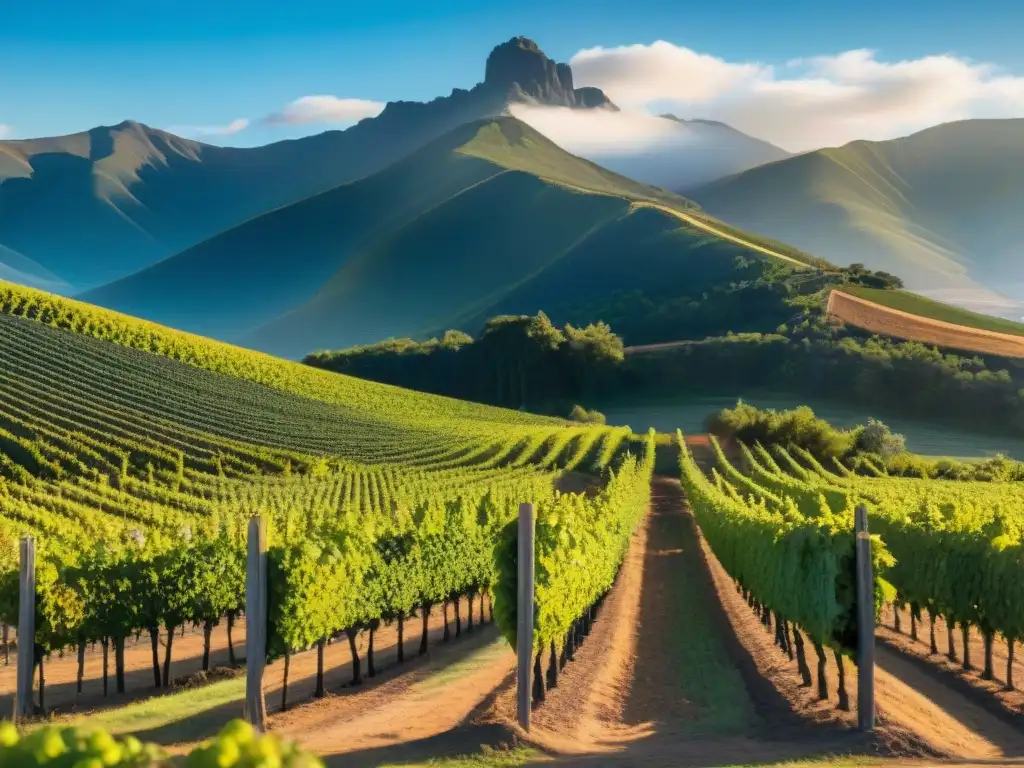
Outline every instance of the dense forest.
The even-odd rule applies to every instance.
[[[476,339],[457,330],[427,341],[393,340],[374,345],[309,355],[306,364],[360,377],[486,403],[568,416],[574,404],[592,405],[609,399],[718,394],[730,391],[783,392],[823,400],[864,405],[917,417],[997,432],[1024,434],[1024,364],[1016,360],[951,353],[923,344],[867,335],[849,327],[836,327],[824,321],[821,297],[813,295],[791,297],[786,303],[792,319],[767,333],[732,333],[704,338],[672,349],[625,355],[622,339],[608,323],[558,327],[545,314],[492,317]]]

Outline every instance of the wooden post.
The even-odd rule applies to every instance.
[[[26,535],[20,542],[20,574],[19,613],[16,678],[17,682],[14,715],[15,722],[19,722],[33,715],[33,702],[32,695],[33,683],[35,639],[35,592],[36,586],[35,563],[35,539]]]
[[[874,647],[875,623],[871,544],[868,528],[867,511],[863,504],[856,508],[856,556],[858,623],[858,727],[864,731],[873,731],[875,722],[874,669]]]
[[[246,695],[244,709],[244,719],[260,732],[266,732],[266,706],[263,683],[266,654],[267,602],[267,518],[263,516],[250,518],[248,532],[245,617],[246,621]]]
[[[517,576],[518,591],[517,614],[517,652],[518,660],[517,683],[517,718],[520,726],[526,731],[530,730],[533,659],[532,649],[534,609],[534,548],[535,516],[533,504],[523,502],[519,507],[518,531]]]

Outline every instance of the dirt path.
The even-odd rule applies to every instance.
[[[283,735],[300,739],[305,746],[323,756],[328,765],[351,766],[423,760],[427,758],[471,752],[492,739],[488,729],[471,726],[470,721],[484,710],[498,688],[509,682],[514,673],[515,657],[508,644],[491,625],[461,644],[438,647],[423,664],[403,674],[395,675],[370,691],[359,692],[352,689],[271,718],[271,729]]]
[[[906,657],[882,644],[876,646],[876,679],[878,706],[883,715],[912,729],[944,752],[956,757],[979,758],[1024,757],[1024,732],[1006,723]]]
[[[882,646],[876,676],[880,715],[879,738],[866,740],[852,728],[855,715],[835,709],[835,665],[830,665],[831,701],[819,702],[811,689],[802,688],[794,665],[774,645],[701,538],[676,480],[655,478],[650,515],[633,542],[619,576],[587,640],[534,717],[528,740],[551,754],[557,763],[582,766],[612,761],[617,765],[727,765],[789,760],[816,755],[895,749],[912,754],[936,754],[1009,763],[1024,755],[1024,735]],[[481,634],[468,646],[438,649],[419,667],[360,694],[343,694],[273,719],[274,730],[297,735],[332,762],[365,765],[475,752],[481,743],[500,743],[514,734],[513,656],[502,641]],[[856,671],[847,663],[848,686],[855,712]]]
[[[750,249],[781,260],[802,269],[811,268],[805,263],[776,251],[753,243],[735,235],[730,234],[705,222],[700,219],[664,205],[647,202],[635,202],[631,205],[636,208],[643,207],[652,208],[673,216],[697,228],[721,238],[743,246]]]
[[[617,581],[576,661],[566,668],[558,685],[535,715],[529,741],[555,754],[559,765],[726,765],[781,761],[824,752],[850,751],[849,733],[800,719],[787,701],[759,673],[754,660],[736,638],[691,515],[685,507],[678,482],[659,477],[654,481],[651,511],[642,530],[635,537]],[[511,719],[511,693],[499,699],[499,710]]]
[[[1024,713],[1024,692],[1015,687],[1024,684],[1024,652],[1017,642],[1013,659],[1013,689],[1006,688],[1009,648],[1005,639],[997,635],[992,644],[994,680],[983,680],[982,675],[984,664],[984,639],[976,627],[972,627],[969,634],[970,658],[973,669],[965,670],[962,665],[963,655],[963,632],[958,628],[954,631],[953,646],[958,660],[953,661],[948,658],[949,638],[945,621],[940,616],[935,619],[936,654],[930,653],[930,627],[926,611],[918,624],[916,640],[911,637],[911,617],[908,608],[900,611],[900,631],[896,631],[894,625],[895,617],[892,605],[885,605],[881,615],[878,636],[899,651],[924,661],[982,696],[981,700],[999,704],[999,709],[1015,718],[1021,718]]]

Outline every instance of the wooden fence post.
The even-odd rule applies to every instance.
[[[874,665],[875,620],[871,544],[868,528],[867,511],[863,504],[856,508],[856,560],[857,582],[858,624],[858,652],[857,656],[858,676],[858,727],[864,731],[873,731],[875,722]]]
[[[245,609],[246,627],[246,695],[244,709],[244,719],[260,732],[266,732],[266,705],[263,685],[266,658],[267,600],[267,519],[264,515],[250,518],[248,532]]]
[[[517,573],[518,594],[517,609],[517,653],[518,659],[517,682],[517,718],[520,726],[526,731],[530,731],[533,659],[534,579],[534,549],[535,515],[533,504],[521,503],[519,507],[518,532]]]
[[[14,720],[19,722],[32,716],[34,707],[32,696],[34,664],[35,636],[35,593],[36,585],[35,562],[35,539],[25,535],[20,542],[20,578],[18,640],[17,646],[16,693],[14,711]]]

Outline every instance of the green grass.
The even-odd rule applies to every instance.
[[[235,679],[219,681],[211,684],[182,692],[159,696],[119,707],[66,718],[72,724],[101,728],[115,735],[126,735],[147,732],[162,732],[162,744],[176,743],[195,739],[197,731],[203,733],[209,729],[196,725],[196,721],[203,721],[203,715],[217,708],[237,702],[240,711],[245,692],[245,677]]]
[[[944,322],[1001,333],[1024,336],[1024,324],[1001,318],[973,312],[936,301],[907,291],[874,289],[861,286],[843,286],[842,291],[896,310]]]

